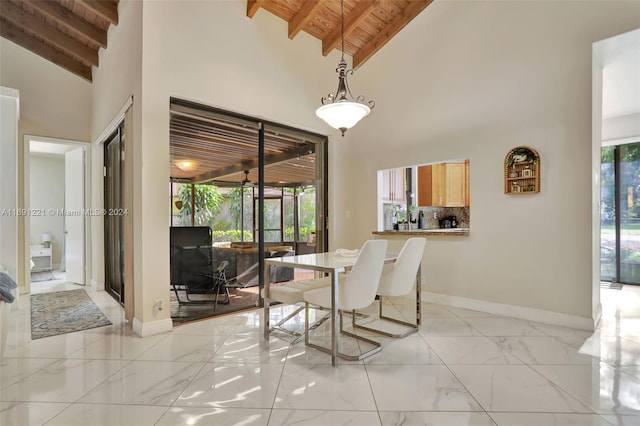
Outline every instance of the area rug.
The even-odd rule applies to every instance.
[[[31,336],[32,340],[109,325],[113,324],[87,294],[84,289],[35,294],[31,294]]]
[[[44,271],[42,272],[32,272],[31,275],[31,282],[38,282],[54,280],[55,279],[54,274],[50,271]]]

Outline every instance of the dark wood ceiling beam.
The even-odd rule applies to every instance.
[[[23,2],[28,4],[46,15],[49,19],[53,19],[61,25],[70,30],[81,34],[89,38],[105,49],[107,46],[107,32],[93,25],[81,18],[70,10],[58,3],[50,1],[23,0]]]
[[[308,21],[312,19],[315,13],[318,11],[321,4],[319,0],[305,0],[301,8],[291,19],[288,24],[288,35],[289,39],[293,39],[304,27]]]
[[[252,18],[260,7],[263,2],[263,0],[248,0],[247,3],[247,17]]]
[[[345,38],[349,36],[370,13],[378,4],[380,0],[363,0],[358,3],[345,19],[345,25],[344,34]],[[323,56],[327,56],[332,50],[340,45],[342,32],[341,29],[341,23],[339,19],[337,27],[322,39],[322,52]]]
[[[117,4],[111,1],[103,0],[76,0],[76,2],[81,4],[111,24],[116,25],[118,24],[118,8]]]
[[[253,169],[259,167],[259,162],[257,158],[252,160],[229,166],[222,169],[216,170],[192,177],[192,183],[201,183],[213,180],[249,169]],[[315,143],[308,143],[292,149],[278,154],[265,155],[265,166],[272,165],[315,152]]]
[[[98,54],[96,51],[52,26],[48,25],[42,20],[26,12],[21,8],[10,2],[6,1],[0,1],[0,15],[10,22],[17,28],[26,28],[64,51],[81,59],[85,65],[89,66],[93,65],[98,66]]]
[[[92,78],[91,68],[83,64],[43,43],[38,41],[31,36],[25,33],[11,23],[3,19],[0,19],[0,36],[11,41],[36,54],[73,73],[91,82]]]
[[[368,43],[360,49],[357,53],[353,55],[353,68],[356,69],[377,52],[381,48],[403,28],[416,16],[430,4],[434,0],[416,0],[410,2],[408,6],[400,13],[382,30]]]

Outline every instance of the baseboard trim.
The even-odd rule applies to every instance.
[[[602,305],[600,302],[597,306],[595,311],[593,315],[593,322],[594,326],[593,329],[597,328],[599,326],[602,316]]]
[[[133,319],[132,327],[133,331],[140,337],[146,337],[159,334],[173,330],[173,321],[169,318],[161,320],[146,322],[142,322],[137,318]]]
[[[589,331],[593,331],[597,322],[590,318],[571,315],[544,310],[492,302],[455,296],[446,295],[422,291],[422,301],[436,304],[479,311],[497,315],[539,322],[555,325],[585,330]]]

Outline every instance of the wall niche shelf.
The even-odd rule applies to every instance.
[[[505,157],[504,166],[504,193],[510,195],[518,195],[540,193],[540,156],[536,150],[527,146],[519,146],[510,150]]]

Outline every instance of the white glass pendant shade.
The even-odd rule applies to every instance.
[[[192,171],[196,169],[199,165],[199,162],[192,160],[177,160],[179,161],[175,161],[175,165],[180,169],[184,171]]]
[[[348,129],[354,126],[363,118],[369,114],[371,110],[369,106],[358,102],[342,101],[338,101],[338,102],[327,104],[320,107],[316,110],[316,115],[323,120],[333,128],[341,130],[343,134]]]

